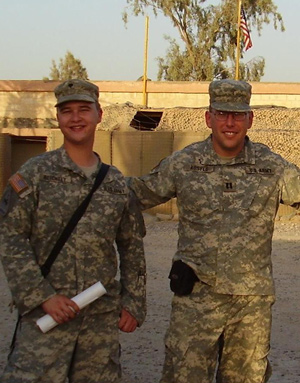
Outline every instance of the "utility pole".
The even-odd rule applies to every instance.
[[[148,52],[148,41],[149,21],[149,16],[146,16],[145,27],[145,33],[144,52],[144,65],[143,84],[143,105],[148,106],[147,87],[147,72]]]

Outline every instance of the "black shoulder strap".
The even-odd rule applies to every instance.
[[[50,254],[45,262],[41,267],[42,274],[45,278],[49,274],[51,267],[70,235],[76,226],[80,219],[84,213],[91,199],[94,192],[100,185],[104,179],[106,175],[109,168],[109,165],[102,163],[102,164],[94,182],[92,189],[84,200],[78,207],[71,218],[58,239]]]

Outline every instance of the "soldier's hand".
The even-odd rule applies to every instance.
[[[46,314],[49,314],[57,323],[61,324],[70,320],[73,319],[80,310],[76,303],[67,297],[66,296],[57,294],[41,304],[42,307]]]
[[[122,309],[119,322],[119,329],[124,332],[134,332],[138,324],[137,320],[127,311],[124,309]]]

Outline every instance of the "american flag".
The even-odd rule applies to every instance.
[[[240,24],[241,30],[243,34],[244,38],[244,43],[245,51],[252,47],[252,43],[249,30],[247,24],[245,13],[243,8],[241,8],[241,17]]]
[[[18,194],[23,191],[27,189],[28,189],[28,185],[22,176],[18,173],[15,173],[9,180],[9,182],[13,188]]]

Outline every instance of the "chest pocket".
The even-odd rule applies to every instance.
[[[49,232],[60,232],[72,215],[76,209],[80,200],[81,200],[79,184],[72,183],[70,179],[49,179],[45,178],[40,182],[38,194],[36,215],[37,215],[36,221],[39,226],[39,230],[47,236]]]
[[[270,206],[273,210],[277,203],[279,190],[277,186],[279,180],[279,176],[273,173],[271,174],[258,174],[246,173],[243,177],[239,178],[236,182],[237,186],[237,192],[232,194],[233,199],[230,205],[235,209],[241,209],[248,210],[249,214],[252,216],[258,215],[261,211],[265,209],[267,205],[271,202]]]
[[[206,172],[194,170],[186,172],[184,179],[179,183],[182,185],[179,193],[180,203],[184,207],[185,211],[189,211],[193,214],[200,218],[204,218],[213,212],[219,210],[225,211],[236,210],[247,210],[250,216],[254,216],[260,213],[268,204],[273,210],[277,202],[279,193],[278,186],[279,176],[268,169],[257,169],[233,168],[228,166],[221,169],[215,169]]]
[[[218,173],[212,168],[206,171],[195,169],[191,169],[185,172],[183,179],[179,180],[177,188],[177,197],[179,202],[178,204],[179,208],[183,208],[185,212],[189,212],[190,217],[194,216],[201,219],[215,211],[221,209],[222,205],[222,182]]]
[[[38,208],[41,212],[45,211],[54,211],[54,213],[61,213],[65,215],[70,211],[75,210],[79,202],[82,198],[80,195],[81,190],[80,189],[81,186],[76,182],[72,182],[71,178],[62,178],[58,179],[44,179],[40,182],[38,200]],[[48,210],[53,209],[55,210]]]
[[[104,182],[96,192],[95,192],[87,210],[86,219],[89,219],[93,221],[95,230],[99,231],[109,237],[114,236],[117,229],[127,202],[127,190],[117,182],[111,181],[113,182]]]

